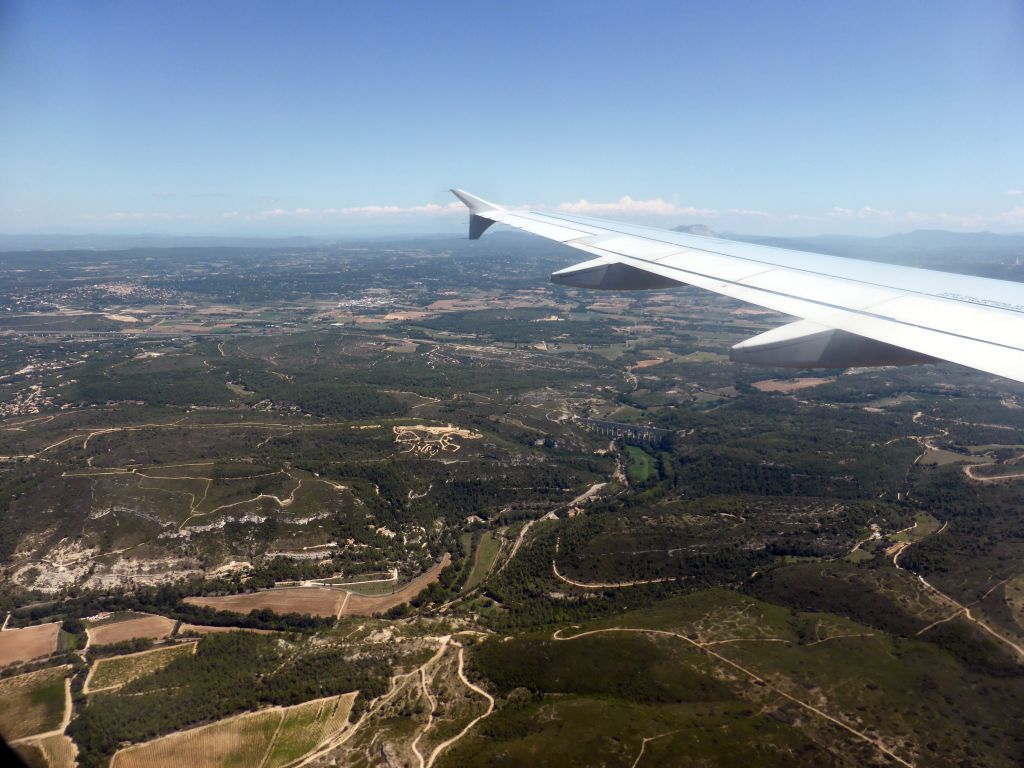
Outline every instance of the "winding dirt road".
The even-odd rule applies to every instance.
[[[676,577],[667,577],[652,579],[646,579],[612,583],[593,583],[579,582],[571,579],[563,575],[557,568],[556,560],[560,547],[560,538],[556,540],[555,555],[552,560],[552,569],[555,576],[562,581],[576,587],[586,589],[593,589],[624,588],[648,584],[661,583],[676,581]]]
[[[463,684],[473,691],[487,699],[488,706],[486,711],[472,720],[456,735],[435,747],[426,764],[425,768],[431,768],[438,757],[443,751],[460,740],[480,721],[492,714],[495,706],[495,699],[485,691],[468,680],[464,673],[464,649],[460,644],[458,652],[458,663],[457,674]]]
[[[1024,647],[998,632],[986,623],[974,616],[971,612],[971,606],[976,606],[990,594],[1009,579],[1004,579],[992,587],[980,598],[966,605],[961,603],[947,594],[941,591],[925,579],[922,575],[900,565],[899,559],[909,547],[929,537],[925,537],[916,541],[902,543],[892,550],[892,562],[897,569],[906,571],[917,577],[922,586],[936,597],[941,602],[955,608],[953,613],[928,625],[917,632],[915,636],[920,636],[936,626],[950,621],[958,616],[962,616],[996,639],[1009,647],[1024,661]],[[947,530],[950,521],[946,521],[941,528],[930,536],[936,536]]]

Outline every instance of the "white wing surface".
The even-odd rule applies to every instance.
[[[739,343],[731,351],[732,360],[790,367],[840,367],[949,361],[1024,383],[1024,284],[764,246],[565,214],[509,210],[458,190],[451,190],[470,209],[470,238],[477,239],[495,221],[589,253],[594,258],[551,274],[552,282],[594,289],[633,290],[692,285],[802,319]]]

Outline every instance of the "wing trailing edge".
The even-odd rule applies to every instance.
[[[586,252],[594,259],[553,273],[554,283],[603,290],[636,290],[691,285],[800,319],[734,346],[730,358],[739,362],[792,367],[840,367],[901,365],[948,361],[1024,383],[1024,284],[751,244],[555,212],[509,210],[459,190],[451,190],[470,210],[470,237],[475,240],[495,221]]]
[[[730,349],[731,361],[779,367],[804,368],[842,368],[868,366],[906,365],[940,362],[937,358],[838,329],[829,328],[807,320],[799,320],[762,333],[738,344]]]
[[[627,263],[601,257],[552,273],[551,279],[553,283],[589,289],[606,290],[645,290],[678,287],[686,284],[669,277],[652,273]]]

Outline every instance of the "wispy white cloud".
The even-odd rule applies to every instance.
[[[614,202],[596,203],[583,199],[573,202],[562,202],[554,209],[560,212],[583,215],[613,215],[675,217],[685,216],[714,217],[720,215],[716,209],[683,206],[658,198],[639,200],[626,195]]]
[[[828,218],[832,219],[889,222],[917,226],[953,227],[967,229],[994,226],[1011,226],[1024,225],[1024,206],[1019,206],[1003,211],[988,213],[961,213],[939,212],[897,211],[875,208],[870,205],[855,209],[842,207],[833,207],[828,213]]]
[[[995,226],[1002,227],[1024,227],[1024,206],[1018,206],[1004,211],[988,214],[984,213],[966,214],[951,214],[943,213],[936,216],[942,224],[950,224],[966,228],[974,228]]]
[[[897,216],[893,211],[866,206],[856,209],[836,206],[832,208],[828,213],[828,218],[839,219],[855,219],[868,220],[891,219]]]
[[[190,214],[181,213],[175,214],[163,212],[135,212],[118,211],[104,214],[85,214],[81,217],[86,221],[134,222],[144,222],[149,221],[158,222],[181,221],[191,221],[195,218]]]
[[[249,220],[295,218],[299,219],[334,220],[349,218],[373,218],[424,215],[435,215],[465,213],[465,208],[461,203],[453,202],[445,205],[433,204],[433,203],[409,206],[385,205],[374,205],[339,207],[332,207],[320,209],[303,208],[287,209],[278,207],[245,217]]]
[[[821,231],[894,231],[913,228],[1024,230],[1024,206],[1017,205],[1006,210],[983,213],[966,213],[903,211],[868,205],[857,207],[836,206],[826,210],[777,212],[750,208],[715,208],[686,205],[660,198],[641,199],[625,196],[611,202],[594,202],[584,199],[547,205],[529,206],[536,210],[612,218],[647,220],[665,226],[701,220],[713,222],[719,228],[769,227],[785,231],[794,225],[804,230],[812,226]],[[82,216],[87,222],[129,224],[191,222],[276,222],[324,228],[340,225],[358,226],[364,222],[379,226],[391,224],[408,229],[440,216],[454,221],[466,215],[466,209],[460,202],[430,203],[403,206],[378,204],[321,208],[299,207],[293,208],[275,207],[256,212],[230,210],[202,215],[153,211],[120,211]],[[529,207],[510,205],[509,210],[522,210]],[[1019,191],[1008,190],[1007,194],[1016,197]]]
[[[1024,190],[1018,189],[1009,189],[1004,193],[1008,196],[1020,196],[1024,195]]]

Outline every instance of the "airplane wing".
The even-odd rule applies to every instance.
[[[949,361],[1024,383],[1024,284],[790,250],[571,215],[506,209],[457,189],[452,191],[470,210],[469,238],[477,240],[494,221],[585,251],[594,258],[551,274],[554,283],[594,289],[637,290],[692,285],[801,319],[743,341],[730,350],[734,361],[803,368],[910,364]]]

